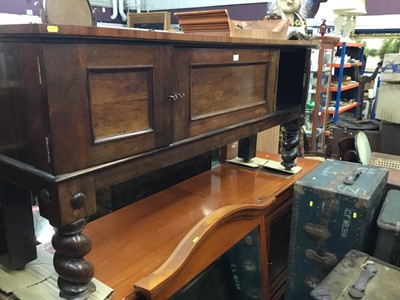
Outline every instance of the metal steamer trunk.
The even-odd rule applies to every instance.
[[[374,250],[377,232],[376,221],[383,201],[388,174],[387,170],[358,164],[334,160],[326,160],[311,172],[295,183],[292,216],[287,287],[285,294],[286,300],[297,299],[310,299],[309,294],[337,264],[349,250],[355,249],[370,253]]]
[[[312,299],[319,300],[350,300],[354,299],[373,300],[398,300],[400,295],[398,286],[400,281],[400,268],[386,263],[376,258],[357,250],[350,250],[335,268],[329,274],[311,293]]]
[[[374,254],[375,257],[393,265],[400,266],[400,191],[392,189],[388,191],[378,218],[377,223],[379,229],[376,246]]]

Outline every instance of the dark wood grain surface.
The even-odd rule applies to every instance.
[[[41,24],[0,26],[0,53],[3,63],[0,69],[1,108],[0,117],[5,128],[0,128],[0,177],[8,182],[24,188],[39,196],[40,213],[56,228],[54,239],[58,241],[54,263],[58,268],[60,292],[86,298],[90,290],[90,279],[93,269],[84,259],[91,246],[90,240],[82,232],[86,219],[96,211],[96,188],[111,186],[177,163],[255,134],[270,127],[291,122],[293,131],[297,130],[305,102],[310,49],[319,44],[308,41],[267,40],[193,35],[81,26],[57,26]],[[204,198],[211,204],[224,195],[204,196],[173,189],[160,194],[161,202],[154,206],[162,212],[165,204],[180,197],[186,198],[185,205]],[[128,278],[149,265],[135,265],[134,269],[123,268],[119,271]],[[195,216],[186,222],[201,220],[207,211],[191,212],[188,207],[183,209],[184,214]],[[115,232],[109,232],[108,239],[123,233],[125,223]],[[173,220],[158,218],[153,224],[166,224]],[[107,260],[105,256],[99,263],[101,270]],[[81,250],[74,254],[69,250],[74,247]],[[182,230],[176,236],[181,238],[187,231]],[[295,148],[296,139],[287,142]],[[176,247],[175,235],[173,243],[166,249]],[[297,156],[283,155],[290,161]],[[216,69],[222,70],[220,77],[216,76]],[[208,184],[216,185],[213,176]],[[135,215],[131,220],[140,219],[142,215]],[[81,276],[77,279],[78,268]]]
[[[19,25],[2,25],[0,28],[0,35],[5,34],[10,34],[24,38],[28,37],[33,38],[51,34],[57,38],[62,36],[68,39],[74,39],[84,37],[90,37],[103,38],[111,42],[116,39],[128,39],[133,42],[136,39],[163,43],[174,42],[197,43],[233,44],[242,43],[254,45],[266,45],[279,47],[296,45],[303,46],[317,47],[318,43],[310,41],[295,41],[276,39],[244,38],[217,36],[198,35],[162,32],[153,32],[130,29],[126,29],[95,27],[73,26],[66,25],[49,27],[44,24],[21,24]]]

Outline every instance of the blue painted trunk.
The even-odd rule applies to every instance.
[[[377,231],[376,221],[383,201],[388,174],[388,170],[352,163],[333,160],[326,160],[295,184],[292,216],[287,285],[285,296],[287,300],[298,299],[310,299],[309,293],[335,266],[345,255],[350,249],[356,249],[372,254],[375,246]]]

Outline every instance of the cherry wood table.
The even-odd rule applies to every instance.
[[[177,286],[181,286],[195,275],[190,273],[182,277],[178,274],[180,269],[199,270],[208,265],[226,250],[227,244],[231,245],[227,236],[234,237],[234,241],[246,234],[247,228],[241,230],[245,225],[231,227],[224,234],[225,238],[215,241],[213,234],[218,235],[218,231],[199,237],[204,240],[206,251],[197,249],[189,251],[183,251],[192,241],[193,228],[204,226],[204,223],[216,216],[217,220],[223,219],[233,211],[237,214],[236,218],[242,221],[246,218],[246,208],[254,206],[261,207],[257,215],[262,217],[256,220],[263,229],[264,238],[262,238],[266,253],[270,252],[270,247],[276,241],[269,241],[268,223],[279,210],[290,211],[291,207],[292,186],[294,182],[314,168],[320,162],[298,158],[296,163],[303,168],[298,174],[290,175],[260,170],[255,171],[227,163],[189,179],[87,224],[86,231],[93,241],[93,247],[88,257],[96,266],[96,278],[113,288],[115,299],[136,299],[133,286],[142,280],[143,285],[155,280],[151,285],[160,286],[168,290],[168,285],[175,285],[167,275],[169,269],[178,269],[171,276],[178,276],[181,281]],[[268,154],[258,155],[270,159],[281,159],[278,155]],[[265,292],[269,295],[273,292],[268,284],[265,284]],[[207,249],[207,239],[212,239],[212,247]],[[160,272],[154,272],[169,259]],[[281,287],[285,276],[279,278],[280,284],[276,286]],[[286,257],[288,253],[281,253],[281,257]],[[284,240],[289,237],[278,236]],[[200,251],[198,256],[192,252]],[[268,269],[264,275],[268,277]],[[269,261],[264,261],[267,266]]]

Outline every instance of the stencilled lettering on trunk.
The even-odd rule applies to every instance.
[[[336,164],[332,164],[334,165],[329,165],[324,169],[322,170],[321,175],[326,176],[334,175],[336,176],[338,175]]]
[[[351,221],[353,213],[353,210],[346,208],[344,211],[342,224],[341,229],[341,238],[346,238],[348,237],[348,233],[350,226]]]
[[[364,167],[360,167],[356,169],[359,170],[363,173],[362,174],[366,175],[373,176],[376,174],[377,174],[377,170],[373,169],[374,168]]]
[[[359,195],[365,196],[367,194],[367,190],[363,188],[356,185],[351,185],[340,184],[337,188],[339,191],[346,194]]]
[[[231,264],[231,268],[233,279],[235,284],[235,288],[238,290],[241,290],[240,281],[238,274],[237,275],[238,271],[237,266],[235,264]]]

